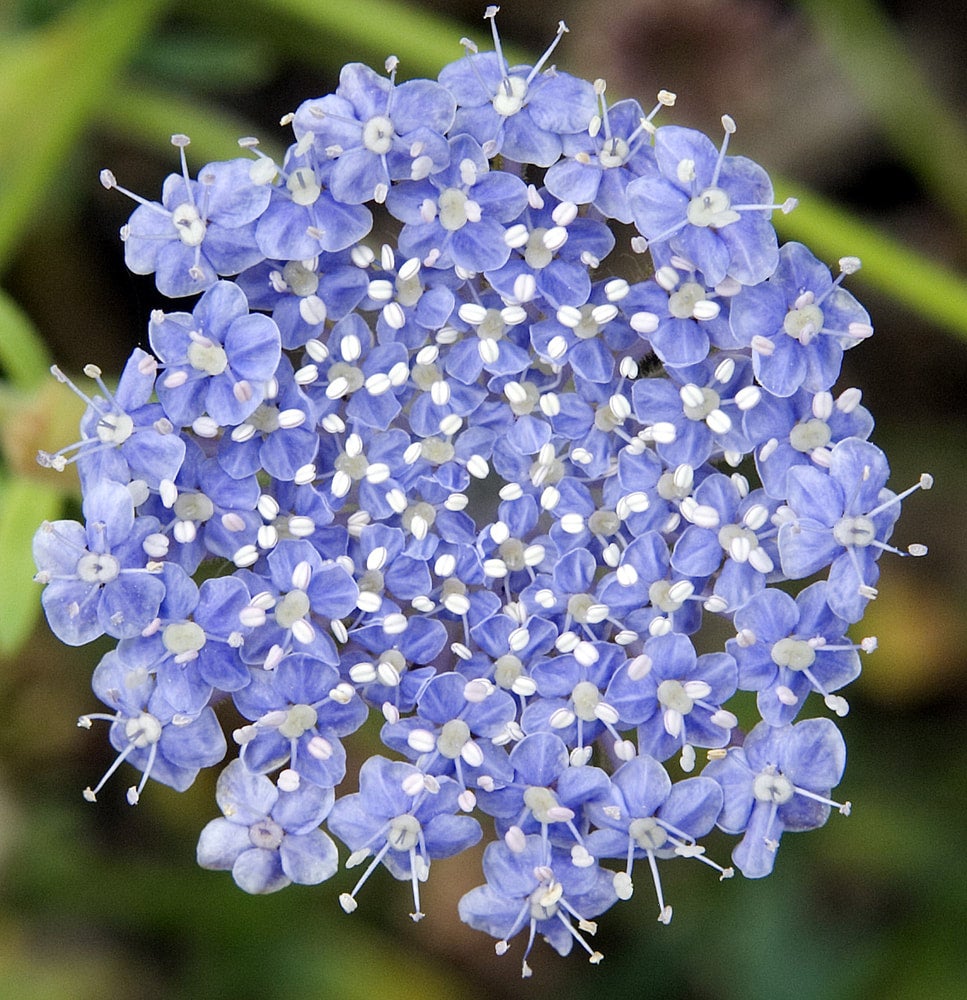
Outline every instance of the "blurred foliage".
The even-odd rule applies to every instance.
[[[358,913],[346,918],[335,901],[350,879],[253,899],[236,890],[228,877],[195,868],[193,840],[214,811],[212,775],[181,796],[156,784],[131,811],[117,782],[90,808],[78,794],[113,758],[102,731],[88,736],[71,727],[76,715],[93,707],[88,678],[103,648],[63,649],[40,626],[29,543],[36,523],[77,509],[76,481],[35,467],[32,456],[74,440],[81,403],[45,375],[52,356],[73,369],[92,359],[116,370],[144,332],[154,286],[124,273],[115,233],[130,207],[97,186],[97,169],[111,162],[122,183],[151,197],[176,161],[168,140],[175,131],[192,135],[191,164],[235,156],[238,136],[261,133],[266,151],[283,144],[274,122],[303,99],[330,91],[343,62],[400,56],[404,75],[430,74],[461,54],[461,35],[487,40],[481,4],[376,0],[214,0],[205,4],[158,0],[21,0],[0,7],[0,278],[0,552],[0,693],[5,709],[0,736],[0,1000],[127,996],[232,998],[262,996],[514,998],[558,988],[568,997],[818,1000],[967,996],[962,937],[967,915],[967,876],[960,825],[967,798],[967,743],[964,738],[967,541],[958,526],[967,494],[967,358],[952,336],[967,337],[966,166],[963,114],[910,53],[910,32],[868,0],[800,0],[806,19],[791,22],[835,55],[875,137],[863,155],[883,161],[897,191],[869,200],[877,173],[861,173],[849,209],[829,191],[811,193],[790,174],[776,189],[800,197],[799,209],[775,220],[784,239],[801,239],[829,261],[847,252],[863,258],[864,268],[849,284],[869,300],[879,334],[850,361],[846,379],[863,387],[901,486],[927,468],[938,476],[935,493],[912,500],[899,529],[905,538],[934,545],[929,562],[884,564],[882,595],[861,627],[880,638],[843,725],[852,756],[844,785],[855,813],[807,837],[786,837],[776,873],[766,881],[718,883],[706,868],[681,862],[665,865],[665,891],[678,911],[670,928],[657,925],[647,887],[603,917],[599,941],[607,959],[599,969],[537,949],[534,982],[520,984],[516,954],[497,960],[492,942],[458,924],[455,901],[481,877],[465,857],[438,867],[427,887],[427,919],[415,927],[406,916],[405,892],[387,877],[368,886]],[[636,50],[619,25],[680,16],[673,0],[625,0],[608,4],[564,0],[549,14],[540,5],[508,4],[500,23],[512,62],[542,47],[559,15],[579,23],[618,55]],[[768,19],[778,13],[766,0],[708,0],[717,31],[731,9]],[[939,25],[955,7],[925,1],[906,12],[909,19],[931,12]],[[823,108],[814,109],[817,156],[838,156],[823,144]],[[558,56],[563,66],[582,45],[573,34]],[[709,854],[724,860],[729,842],[712,838]]]

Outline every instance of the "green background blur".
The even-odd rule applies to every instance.
[[[596,944],[606,955],[600,968],[535,945],[533,981],[519,981],[521,941],[497,959],[491,939],[458,923],[458,896],[481,881],[478,855],[434,864],[420,925],[408,919],[407,887],[382,874],[367,885],[351,918],[336,903],[354,879],[343,870],[331,882],[252,899],[235,888],[228,874],[202,871],[193,863],[197,833],[215,810],[212,774],[182,795],[152,783],[135,810],[123,801],[132,773],[113,779],[93,806],[80,797],[113,759],[104,728],[78,730],[75,717],[99,707],[89,690],[90,673],[107,645],[67,650],[38,624],[28,542],[39,520],[78,511],[73,480],[38,470],[32,455],[76,439],[77,401],[43,372],[52,359],[74,373],[89,361],[117,373],[133,346],[145,344],[148,312],[163,304],[151,281],[126,274],[117,233],[133,206],[97,183],[98,169],[109,165],[122,184],[152,199],[177,161],[168,136],[187,132],[191,168],[237,155],[236,136],[258,134],[266,149],[288,141],[277,120],[305,99],[330,92],[341,64],[401,56],[400,78],[431,74],[460,55],[462,34],[491,47],[482,3],[297,0],[32,2],[0,0],[0,683],[0,1000],[115,998],[365,998],[473,1000],[544,996],[690,1000],[967,998],[967,688],[964,651],[967,646],[967,349],[967,143],[961,125],[967,105],[967,15],[959,2],[901,0],[874,9],[866,0],[609,0],[505,3],[498,21],[505,44],[519,54],[542,52],[562,17],[571,29],[553,58],[562,68],[590,79],[604,76],[612,96],[637,96],[647,109],[659,87],[679,93],[678,106],[659,120],[702,127],[717,139],[723,111],[740,126],[730,151],[750,155],[775,174],[780,195],[799,194],[801,207],[781,223],[783,239],[802,239],[830,264],[845,253],[862,256],[865,268],[848,283],[874,316],[875,338],[849,353],[841,386],[858,385],[878,422],[874,439],[890,456],[897,491],[930,470],[937,488],[908,500],[895,540],[929,544],[928,560],[884,558],[880,596],[854,634],[879,636],[842,725],[851,756],[838,794],[853,801],[854,813],[808,835],[786,835],[772,878],[719,883],[705,866],[676,861],[661,867],[675,919],[663,928],[645,877],[633,899],[602,916]],[[725,861],[731,841],[712,835],[709,855]],[[355,763],[377,746],[364,732]]]

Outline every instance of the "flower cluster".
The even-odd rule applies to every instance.
[[[837,278],[800,243],[779,244],[769,217],[778,209],[764,169],[727,151],[732,119],[719,146],[698,131],[654,121],[675,103],[665,91],[650,111],[548,65],[508,67],[494,26],[494,52],[468,51],[434,80],[398,81],[395,59],[382,74],[357,63],[344,67],[336,89],[284,118],[295,138],[280,164],[243,139],[244,156],[188,173],[185,136],[174,136],[182,161],[157,202],[142,199],[122,231],[126,264],[169,297],[192,297],[182,310],[151,313],[147,350],[135,350],[113,392],[90,365],[95,384],[76,444],[40,460],[57,469],[76,462],[83,487],[83,520],[44,523],[33,546],[48,620],[60,640],[76,646],[106,634],[118,641],[94,671],[93,690],[109,710],[80,720],[106,719],[118,759],[87,797],[91,802],[122,761],[142,772],[127,796],[135,804],[150,777],[181,791],[234,748],[216,786],[223,815],[202,830],[196,856],[255,894],[329,879],[338,869],[337,837],[364,874],[339,900],[348,913],[377,866],[412,884],[414,920],[434,860],[464,852],[492,830],[483,858],[485,882],[460,900],[461,919],[497,938],[499,954],[524,933],[523,971],[536,934],[565,954],[577,943],[596,962],[593,918],[630,895],[644,866],[663,923],[671,918],[658,871],[672,857],[693,858],[730,877],[699,842],[715,827],[740,837],[731,860],[749,878],[770,873],[782,834],[824,824],[845,765],[845,744],[832,718],[849,710],[840,693],[876,642],[847,637],[876,593],[878,566],[906,495],[889,491],[887,458],[868,440],[874,423],[853,387],[834,393],[844,352],[872,334],[867,312],[841,283],[860,263],[844,257]],[[386,753],[363,762],[355,793],[339,793],[347,768],[346,740],[377,712]],[[710,619],[728,622],[735,636],[713,653],[695,636]],[[734,710],[753,695],[761,719],[743,733]],[[617,255],[615,222],[639,234]],[[640,261],[638,278],[617,273],[629,259]]]

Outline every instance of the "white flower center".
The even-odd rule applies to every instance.
[[[387,838],[387,842],[392,849],[402,852],[408,852],[418,844],[422,831],[420,822],[412,814],[402,814],[394,818],[390,823],[390,828]]]
[[[286,718],[278,728],[279,734],[288,739],[299,738],[308,730],[312,729],[316,724],[318,716],[315,708],[307,704],[298,704],[291,707],[286,713]]]
[[[437,748],[442,756],[452,760],[459,757],[464,746],[470,739],[470,731],[468,725],[463,720],[453,719],[444,724],[437,739]]]
[[[776,666],[784,666],[796,671],[805,670],[812,666],[816,658],[815,650],[804,640],[787,637],[776,642],[771,648],[771,657]]]
[[[292,172],[287,179],[286,186],[290,193],[294,203],[303,206],[312,205],[319,197],[321,193],[321,188],[312,169],[302,167]]]
[[[162,634],[162,643],[168,651],[176,655],[188,652],[197,652],[206,644],[205,631],[195,622],[183,622],[166,626]]]
[[[207,228],[206,224],[200,217],[196,207],[190,203],[184,203],[176,208],[172,214],[172,221],[179,239],[184,245],[193,247],[201,244],[205,237]]]
[[[690,200],[686,213],[688,222],[695,226],[717,229],[737,221],[740,217],[739,213],[731,209],[730,195],[718,187],[709,187]]]
[[[852,546],[861,547],[869,546],[875,539],[876,534],[875,527],[871,519],[865,516],[847,517],[842,518],[833,526],[833,536],[839,544],[848,547]]]
[[[628,832],[640,848],[647,850],[655,850],[661,847],[667,840],[667,833],[653,817],[641,817],[633,820],[629,825]]]
[[[795,793],[795,788],[791,781],[785,776],[772,770],[766,770],[757,775],[753,783],[753,794],[757,800],[780,805],[790,800]]]
[[[492,104],[495,110],[501,117],[509,117],[517,113],[523,106],[527,91],[527,79],[517,76],[503,78],[498,88],[498,93],[493,97]]]
[[[214,503],[203,493],[187,493],[179,495],[174,504],[173,509],[178,519],[183,521],[204,522],[210,519],[214,513]]]
[[[391,121],[388,117],[380,115],[369,119],[363,127],[362,141],[365,148],[374,153],[380,155],[387,153],[391,148],[395,130]]]
[[[832,433],[829,427],[822,419],[813,418],[807,421],[796,424],[790,432],[790,444],[796,450],[806,454],[810,453],[816,449],[825,447],[831,439]]]
[[[192,367],[211,376],[216,376],[222,373],[228,366],[227,354],[222,346],[205,338],[201,337],[190,344],[187,353],[188,360]]]
[[[119,575],[120,565],[117,559],[111,554],[86,553],[79,561],[76,568],[77,575],[84,582],[102,584],[113,581]]]
[[[310,610],[310,600],[304,591],[296,589],[289,592],[282,597],[275,609],[275,618],[278,625],[285,629],[289,628],[297,621],[304,618]]]
[[[143,712],[138,716],[127,720],[125,726],[125,737],[137,748],[143,748],[155,743],[160,739],[163,727],[159,720],[148,712]]]
[[[252,825],[249,829],[249,838],[254,847],[270,850],[277,850],[284,839],[284,831],[280,825],[273,820],[266,817]]]
[[[785,333],[805,346],[809,344],[822,329],[824,321],[824,316],[821,308],[812,302],[808,302],[800,307],[789,310],[783,322],[783,329]],[[811,292],[808,297],[812,298]]]
[[[440,223],[442,227],[448,231],[456,231],[463,227],[468,220],[467,208],[468,196],[458,188],[447,188],[440,195],[438,202]]]

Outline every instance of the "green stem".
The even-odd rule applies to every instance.
[[[914,175],[918,176],[934,197],[967,229],[967,200],[962,196],[967,185],[967,134],[961,126],[962,117],[944,104],[920,71],[902,38],[873,0],[799,0],[800,5],[813,21],[816,31],[836,57],[860,98],[877,118],[878,125]]]

